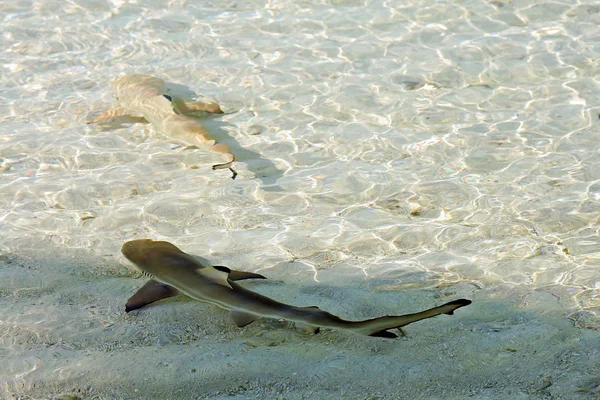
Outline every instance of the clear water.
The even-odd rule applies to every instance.
[[[91,320],[92,327],[115,323],[135,282],[119,249],[125,240],[146,237],[167,240],[214,263],[236,266],[307,286],[361,287],[364,296],[408,290],[431,293],[451,287],[451,293],[509,299],[515,289],[526,298],[559,298],[566,314],[574,312],[586,321],[582,327],[599,327],[593,313],[600,311],[600,155],[598,143],[600,100],[600,8],[596,1],[305,1],[43,1],[1,1],[0,198],[1,301],[0,326],[5,355],[14,361],[2,374],[8,394],[28,390],[39,368],[58,383],[62,366],[19,346],[25,332],[45,344],[70,335],[68,313],[61,304],[80,308],[94,302],[81,297],[87,289],[73,290],[74,301],[64,300],[65,288],[92,285],[101,297],[106,290],[106,321]],[[237,157],[235,181],[224,171],[211,171],[214,158],[206,151],[186,148],[145,124],[126,120],[95,126],[85,122],[114,104],[109,83],[124,73],[143,73],[161,77],[189,96],[216,100],[228,114],[205,119],[211,134],[232,148]],[[39,306],[40,293],[49,294],[44,306]]]

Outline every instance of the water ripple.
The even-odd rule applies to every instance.
[[[164,238],[211,260],[263,271],[285,279],[363,285],[386,291],[447,288],[461,283],[509,293],[512,287],[562,297],[579,327],[598,327],[588,316],[599,311],[599,288],[600,165],[597,132],[599,108],[597,6],[592,0],[572,2],[405,2],[324,1],[313,4],[287,1],[200,2],[48,1],[3,3],[0,115],[0,243],[4,252],[46,260],[46,253],[71,260],[75,253],[88,252],[97,261],[109,256],[112,267],[126,263],[118,251],[124,240],[143,237]],[[208,130],[235,150],[237,178],[211,168],[211,154],[184,146],[131,117],[88,127],[86,120],[115,104],[109,82],[123,73],[149,73],[171,81],[171,89],[190,98],[217,100],[228,114],[203,117]],[[39,363],[38,358],[10,358],[10,380],[23,373],[15,384],[28,387]],[[7,343],[44,342],[44,331],[17,323],[6,337]],[[315,381],[337,375],[337,369],[322,368],[311,377]],[[327,364],[344,369],[346,360],[331,359]],[[175,340],[178,332],[166,334],[164,341]]]

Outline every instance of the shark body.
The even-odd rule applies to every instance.
[[[398,336],[389,330],[399,328],[417,321],[443,314],[452,315],[455,309],[471,304],[470,300],[460,299],[417,313],[398,316],[387,316],[360,321],[348,321],[315,307],[298,307],[282,303],[247,289],[236,283],[237,280],[265,277],[258,274],[231,270],[226,267],[205,267],[193,257],[185,253],[169,242],[143,239],[125,242],[121,252],[145,274],[153,278],[126,302],[126,312],[142,307],[155,301],[182,293],[199,301],[216,305],[230,312],[231,317],[238,327],[244,326],[262,317],[283,319],[295,322],[296,326],[315,333],[322,327],[346,329],[364,335],[393,338]]]
[[[213,169],[231,169],[234,179],[237,174],[231,167],[236,158],[226,144],[219,143],[211,137],[201,123],[195,118],[189,116],[188,114],[199,111],[203,111],[211,113],[223,113],[221,109],[217,103],[206,103],[198,101],[187,102],[167,94],[164,80],[155,77],[137,74],[129,74],[117,78],[113,83],[113,87],[118,104],[87,124],[97,123],[118,116],[141,116],[152,124],[155,128],[168,136],[194,146],[205,148],[224,157],[224,163],[213,165]]]

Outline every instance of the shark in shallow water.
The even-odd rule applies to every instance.
[[[205,148],[224,157],[224,163],[213,165],[213,170],[228,168],[233,174],[233,180],[237,174],[231,167],[236,158],[226,144],[219,143],[211,137],[201,123],[188,115],[194,112],[201,111],[212,113],[223,113],[218,104],[213,102],[207,103],[199,101],[186,102],[174,96],[167,94],[165,82],[161,79],[147,75],[135,74],[128,74],[118,78],[112,83],[118,105],[107,111],[87,123],[94,124],[118,116],[141,116],[148,121],[157,129],[170,137],[188,144]]]
[[[307,307],[298,307],[282,303],[242,287],[235,282],[245,279],[266,279],[262,275],[240,271],[235,271],[223,266],[205,267],[193,257],[185,253],[169,242],[140,239],[126,242],[122,247],[122,253],[146,275],[152,278],[126,302],[126,313],[156,301],[182,293],[199,301],[216,305],[228,311],[237,327],[242,327],[260,318],[273,318],[293,321],[298,328],[316,333],[320,327],[337,328],[348,330],[365,335],[389,338],[396,338],[396,334],[390,331],[421,320],[443,314],[452,315],[456,309],[471,304],[470,300],[460,299],[417,313],[398,316],[387,316],[359,321],[350,321],[342,319],[315,306]]]

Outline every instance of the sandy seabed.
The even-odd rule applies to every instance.
[[[404,327],[405,336],[393,340],[360,336],[343,330],[324,329],[317,336],[299,332],[282,321],[261,320],[238,330],[223,310],[180,296],[126,315],[123,302],[147,279],[137,277],[122,256],[93,258],[82,253],[56,258],[56,253],[43,259],[2,255],[0,270],[5,278],[0,301],[3,369],[0,375],[4,399],[264,399],[592,399],[600,397],[600,335],[584,312],[567,317],[561,305],[561,295],[498,286],[489,288],[463,283],[426,290],[384,291],[366,285],[336,286],[335,277],[325,278],[326,284],[308,284],[306,280],[275,270],[266,273],[268,281],[246,281],[244,285],[276,299],[296,305],[315,305],[349,319],[363,319],[387,314],[416,312],[457,297],[471,298],[474,304],[456,311],[455,316],[441,316]]]

